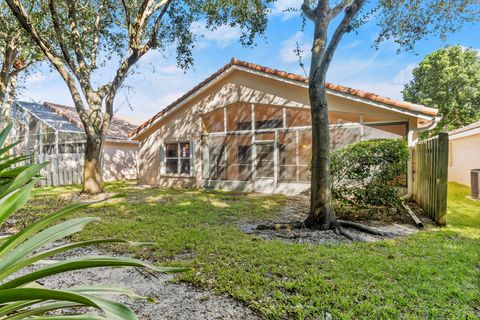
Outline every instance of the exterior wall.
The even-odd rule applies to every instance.
[[[130,143],[119,143],[107,141],[104,146],[103,161],[103,177],[104,181],[129,180],[137,179],[138,175],[138,145]]]
[[[308,102],[308,88],[281,81],[247,73],[239,70],[233,70],[220,81],[206,89],[196,97],[182,104],[175,110],[166,113],[163,119],[142,132],[137,138],[140,142],[139,149],[139,183],[167,187],[213,187],[212,183],[205,185],[202,175],[202,149],[202,134],[205,128],[200,115],[236,103],[262,105],[274,105],[278,107],[299,108],[309,109]],[[342,97],[328,95],[330,111],[354,114],[358,117],[368,118],[372,122],[392,121],[409,122],[409,129],[417,127],[416,117],[409,116]],[[173,176],[161,175],[161,147],[167,142],[186,142],[193,141],[193,175],[189,177],[179,175]],[[338,145],[345,145],[341,140]],[[220,184],[227,186],[226,181]],[[347,140],[351,138],[347,136]]]
[[[469,136],[456,139],[454,138],[450,140],[449,153],[449,181],[456,182],[470,187],[470,169],[480,169],[480,134],[479,134]]]

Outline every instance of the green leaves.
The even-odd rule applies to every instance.
[[[100,219],[88,217],[63,220],[70,214],[97,202],[90,203],[76,203],[55,212],[48,214],[15,234],[0,238],[0,299],[0,319],[62,319],[133,319],[138,319],[129,308],[119,303],[100,297],[102,295],[124,295],[133,300],[146,299],[127,289],[108,287],[81,287],[62,290],[45,289],[36,282],[46,277],[74,270],[101,267],[129,267],[146,268],[158,272],[186,272],[188,268],[158,267],[135,259],[119,257],[83,257],[55,262],[29,273],[15,277],[16,272],[60,253],[76,248],[105,243],[125,243],[136,246],[148,244],[139,242],[130,242],[120,239],[98,239],[55,246],[55,242],[81,231],[89,224]],[[46,164],[29,165],[13,168],[12,166],[25,158],[9,156],[7,153],[12,149],[11,145],[0,149],[0,156],[7,154],[0,158],[0,179],[7,179],[0,187],[0,225],[24,205],[38,180],[39,174]],[[87,306],[102,310],[103,315],[84,315],[76,313],[52,316],[49,311],[67,308],[74,310],[82,306]],[[0,134],[0,146],[5,142],[11,126],[7,126]],[[111,198],[118,198],[124,196],[118,195]],[[41,249],[50,246],[48,250]]]
[[[64,290],[38,289],[36,288],[13,288],[15,289],[0,290],[0,304],[9,303],[20,301],[29,301],[33,300],[42,301],[47,301],[51,300],[56,301],[74,302],[78,305],[88,306],[100,309],[107,315],[107,319],[124,320],[136,320],[138,319],[129,308],[119,303],[95,296],[71,292]]]
[[[335,198],[354,203],[358,205],[383,206],[398,203],[397,188],[399,184],[398,178],[406,177],[407,164],[409,157],[409,152],[407,144],[403,139],[375,139],[377,140],[364,141],[350,145],[331,153],[332,191]]]
[[[446,129],[449,130],[457,129],[480,119],[480,58],[477,51],[473,49],[466,49],[459,46],[454,46],[441,49],[426,56],[413,71],[413,79],[407,84],[402,92],[405,100],[410,102],[422,104],[438,109],[442,119],[439,124],[429,135],[434,135]]]
[[[474,0],[418,0],[414,1],[406,0],[385,0],[383,1],[378,1],[374,16],[380,29],[378,36],[374,43],[377,45],[386,40],[391,40],[398,44],[401,50],[412,50],[417,42],[430,36],[435,36],[445,40],[447,35],[458,31],[466,24],[478,22],[480,15],[480,7],[478,1]]]

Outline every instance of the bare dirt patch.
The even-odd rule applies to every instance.
[[[59,199],[68,203],[73,203],[83,201],[87,202],[96,201],[103,201],[115,195],[115,193],[109,193],[107,192],[101,193],[94,195],[90,195],[82,193],[74,192],[69,192],[71,193],[66,193],[59,196]]]
[[[309,198],[305,196],[299,196],[295,197],[290,197],[288,201],[274,221],[263,221],[258,223],[246,224],[240,225],[240,229],[246,233],[266,239],[273,240],[281,240],[287,242],[301,243],[322,244],[345,243],[351,242],[349,239],[332,231],[322,231],[305,228],[287,228],[275,230],[268,229],[260,230],[256,228],[261,224],[275,223],[282,224],[288,224],[304,220],[308,214],[308,204]],[[374,213],[370,212],[355,212],[353,217],[355,221],[377,229],[381,231],[388,232],[391,236],[381,236],[368,234],[354,229],[346,228],[349,233],[364,242],[371,242],[401,236],[405,236],[413,234],[419,231],[404,213],[393,211],[389,212],[387,208]],[[338,214],[342,219],[346,215],[345,210]]]

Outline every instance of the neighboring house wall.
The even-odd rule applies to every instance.
[[[137,179],[138,175],[138,145],[133,143],[119,143],[106,141],[103,153],[103,177],[104,181],[129,180]]]
[[[139,150],[139,182],[147,184],[165,187],[201,187],[205,186],[202,174],[202,160],[209,156],[203,152],[202,143],[202,133],[206,132],[201,118],[204,114],[233,104],[240,105],[250,104],[292,108],[309,110],[308,99],[308,88],[281,81],[247,73],[234,69],[218,82],[204,89],[202,93],[189,100],[182,101],[177,108],[167,112],[162,120],[146,129],[136,138],[140,141]],[[408,129],[416,128],[418,121],[416,117],[406,115],[363,102],[359,99],[355,100],[346,98],[339,95],[328,94],[329,110],[333,112],[353,114],[357,117],[370,122],[395,121],[408,123]],[[178,175],[172,176],[164,173],[165,157],[162,150],[164,145],[170,142],[192,142],[192,154],[190,175]],[[378,128],[368,127],[364,133],[365,139],[384,137],[393,137],[398,135],[387,133]],[[348,134],[342,137],[338,136],[331,138],[337,147],[361,139]],[[215,185],[219,187],[222,183],[227,188],[236,187],[231,182],[224,180]]]
[[[479,134],[471,135],[459,138],[451,138],[449,150],[449,181],[456,182],[470,187],[470,171],[473,169],[480,169],[480,132]]]

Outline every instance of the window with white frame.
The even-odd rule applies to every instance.
[[[165,143],[165,173],[168,175],[176,174],[189,175],[191,174],[191,150],[189,142],[180,142],[176,143]]]

